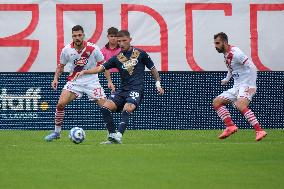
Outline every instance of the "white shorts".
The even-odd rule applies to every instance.
[[[104,92],[104,90],[98,82],[94,83],[86,84],[82,84],[80,85],[72,83],[74,82],[68,81],[65,85],[63,89],[67,90],[76,94],[77,98],[81,98],[82,97],[84,93],[88,96],[89,100],[97,100],[106,98],[106,96]]]
[[[234,87],[225,91],[218,96],[218,97],[229,101],[234,102],[238,99],[241,98],[245,98],[251,101],[253,96],[254,96],[256,92],[256,88],[251,88],[247,86],[242,86],[240,87]]]

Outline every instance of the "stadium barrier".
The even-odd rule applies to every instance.
[[[225,77],[226,72],[161,72],[162,84],[165,89],[165,95],[161,96],[157,95],[154,81],[151,77],[151,73],[145,72],[145,90],[143,102],[131,117],[128,129],[147,129],[151,130],[162,129],[168,130],[191,129],[223,129],[223,122],[218,118],[212,107],[212,99],[223,91],[226,90],[232,86],[232,81],[226,86],[221,86],[219,81]],[[44,130],[50,130],[54,128],[54,115],[56,104],[62,88],[65,83],[66,73],[63,74],[60,80],[58,90],[54,91],[51,87],[51,83],[54,73],[0,73],[0,102],[1,116],[0,129]],[[258,72],[258,90],[250,106],[256,115],[263,128],[274,128],[283,129],[284,117],[284,72]],[[81,99],[76,100],[67,106],[64,120],[63,129],[69,129],[75,126],[79,126],[85,129],[94,129],[98,130],[105,129],[101,114],[98,106],[92,103],[85,96]],[[251,128],[244,118],[234,107],[228,106],[237,125],[244,129]],[[101,82],[108,96],[109,92],[103,74],[99,74]],[[113,73],[112,77],[115,84],[118,87],[120,82],[119,73]],[[115,122],[118,123],[120,119],[120,113],[114,113]]]

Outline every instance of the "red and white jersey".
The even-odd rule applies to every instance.
[[[226,65],[228,69],[228,73],[226,78],[223,80],[229,80],[232,76],[234,79],[234,87],[247,86],[251,88],[256,88],[257,70],[255,66],[251,60],[238,48],[233,46],[230,46],[228,51],[224,56]]]
[[[67,79],[70,81],[74,78],[75,74],[83,70],[87,70],[95,67],[99,65],[104,62],[104,57],[100,50],[100,48],[96,45],[90,42],[83,41],[84,48],[80,51],[77,51],[74,47],[73,43],[70,44],[65,46],[62,50],[60,58],[60,64],[66,65],[69,69],[70,74]],[[85,84],[90,83],[99,82],[98,75],[99,74],[84,74],[76,79],[76,80],[72,82],[75,84]]]

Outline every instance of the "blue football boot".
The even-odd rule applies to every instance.
[[[47,140],[49,142],[54,140],[55,139],[59,139],[60,137],[60,133],[53,131],[52,133],[48,135],[44,138],[46,142]]]

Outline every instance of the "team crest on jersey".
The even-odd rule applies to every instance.
[[[138,58],[140,54],[140,52],[139,51],[135,49],[132,53],[130,59],[126,58],[123,53],[118,54],[117,57],[119,61],[123,64],[122,67],[124,69],[128,71],[129,75],[132,75],[134,70],[135,65],[138,63]]]
[[[87,64],[88,63],[88,59],[85,57],[81,57],[79,58],[74,60],[74,65],[79,66],[83,66]]]

